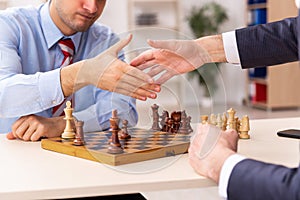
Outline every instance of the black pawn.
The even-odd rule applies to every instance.
[[[131,137],[128,133],[128,128],[127,130],[128,126],[128,120],[123,120],[122,123],[123,124],[122,128],[120,132],[120,138],[123,139],[130,139]]]

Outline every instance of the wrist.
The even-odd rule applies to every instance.
[[[83,61],[79,61],[81,62],[78,62],[68,66],[62,68],[60,73],[61,85],[64,96],[69,96],[75,92],[76,91],[89,84],[84,81],[84,80],[80,78],[79,74],[80,70],[81,69],[84,62]]]
[[[206,36],[195,40],[195,42],[199,45],[204,49],[205,49],[208,54],[210,58],[210,62],[226,62],[226,56],[225,54],[223,42],[222,35],[214,35],[212,36]]]
[[[214,158],[217,158],[217,161],[216,159],[214,163],[213,161],[213,165],[208,172],[208,177],[217,183],[219,183],[220,176],[221,172],[221,170],[226,160],[232,155],[237,153],[229,149],[222,149],[222,153],[219,155],[213,155]],[[221,152],[220,150],[219,152]]]

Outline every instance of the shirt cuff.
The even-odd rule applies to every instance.
[[[226,199],[227,197],[227,190],[229,179],[229,178],[234,167],[241,161],[247,158],[238,154],[234,154],[227,158],[221,170],[220,176],[219,187],[219,195],[224,198]]]
[[[64,100],[64,96],[62,91],[60,79],[60,68],[44,73],[39,73],[39,90],[41,98],[41,104],[43,109],[47,109],[54,106],[58,105]]]
[[[240,64],[240,60],[239,53],[238,51],[236,38],[235,31],[231,31],[222,34],[223,43],[226,59],[228,63],[236,64]]]

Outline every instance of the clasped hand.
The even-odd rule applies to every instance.
[[[197,173],[201,175],[209,178],[213,180],[217,183],[219,182],[219,176],[223,165],[226,159],[230,156],[236,153],[237,149],[238,135],[234,129],[223,131],[216,127],[208,124],[204,125],[200,124],[195,132],[195,135],[191,139],[191,143],[188,151],[189,153],[189,161],[191,165]]]
[[[210,63],[211,59],[209,55],[204,48],[201,47],[196,41],[192,40],[148,40],[148,44],[155,49],[152,49],[144,52],[134,59],[132,60],[130,64],[142,70],[149,69],[148,74],[153,77],[160,74],[159,78],[156,81],[156,83],[161,84],[165,82],[171,78],[176,75],[181,74],[192,71],[196,69],[206,63]]]
[[[156,92],[160,92],[160,86],[154,83],[154,81],[152,77],[138,69],[134,67],[129,65],[122,61],[118,59],[118,55],[119,51],[127,45],[131,41],[132,37],[130,34],[130,36],[120,41],[99,55],[93,58],[85,60],[80,68],[76,82],[80,84],[82,82],[86,82],[104,90],[115,92],[136,98],[136,99],[145,100],[149,97],[150,98],[156,98]]]

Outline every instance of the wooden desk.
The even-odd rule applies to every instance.
[[[192,188],[202,188],[216,186],[212,181],[197,175],[189,165],[187,159],[187,155],[159,159],[115,167],[100,164],[95,162],[47,151],[40,148],[40,142],[36,142],[8,141],[3,133],[0,137],[0,199],[51,199],[116,194],[143,192]],[[251,140],[239,141],[239,152],[247,156],[270,162],[278,163],[290,166],[297,166],[299,159],[299,144],[297,140],[281,138],[277,137],[276,131],[280,129],[293,128],[300,128],[300,118],[294,118],[290,119],[256,120],[251,121]]]

